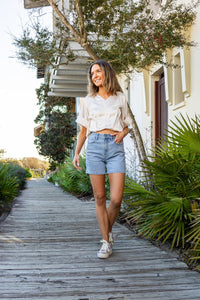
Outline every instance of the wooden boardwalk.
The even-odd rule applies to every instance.
[[[96,257],[96,252],[99,247],[100,234],[96,219],[94,202],[83,202],[44,180],[33,180],[28,182],[28,186],[17,199],[10,215],[0,225],[0,299],[50,299],[55,300],[59,299],[68,300],[118,300],[123,299],[132,300],[167,300],[186,299],[195,300],[200,299],[200,273],[189,270],[183,262],[178,261],[174,255],[165,252],[145,241],[135,237],[133,233],[121,225],[115,224],[114,230],[115,243],[113,255],[109,259],[101,260]]]

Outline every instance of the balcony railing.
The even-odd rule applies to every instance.
[[[50,89],[49,96],[73,97],[84,97],[87,95],[88,75],[89,64],[88,59],[88,55],[77,42],[70,42],[70,47],[74,53],[77,58],[73,61],[67,63],[65,57],[59,57],[57,62],[59,67],[53,68],[50,81]]]
[[[37,8],[45,6],[49,6],[49,4],[47,0],[24,0],[24,8],[26,9]]]

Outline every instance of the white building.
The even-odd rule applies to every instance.
[[[148,153],[151,148],[156,145],[157,139],[164,134],[168,124],[171,120],[175,121],[175,117],[179,117],[182,113],[185,117],[186,113],[190,117],[194,117],[195,114],[200,114],[200,85],[199,81],[200,59],[200,7],[198,7],[195,23],[191,26],[190,31],[186,33],[189,39],[195,42],[195,46],[188,49],[177,48],[169,51],[165,54],[167,63],[168,61],[180,66],[180,68],[166,68],[165,66],[157,64],[149,67],[148,70],[144,70],[140,73],[134,72],[131,75],[131,80],[124,84],[128,97],[130,105],[138,125],[144,141],[145,147]],[[129,160],[134,161],[134,153],[129,149],[133,149],[133,145],[130,140],[126,144],[126,151],[130,156]],[[187,0],[183,0],[178,2],[189,4]],[[136,171],[132,167],[132,172]]]

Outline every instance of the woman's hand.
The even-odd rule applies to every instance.
[[[123,140],[124,136],[125,136],[123,131],[119,132],[117,132],[113,134],[110,135],[115,136],[115,141],[117,144],[121,144]]]
[[[78,137],[76,149],[75,154],[73,161],[73,164],[76,169],[81,170],[82,168],[80,166],[80,159],[79,154],[86,139],[86,136],[87,128],[83,126],[81,126],[81,130]]]
[[[115,136],[115,141],[117,144],[121,144],[124,138],[128,133],[129,131],[128,127],[126,127],[122,130],[124,131],[113,133],[115,134],[110,134],[113,136]]]
[[[83,169],[80,167],[80,158],[78,154],[77,153],[74,157],[73,162],[74,167],[79,170]]]

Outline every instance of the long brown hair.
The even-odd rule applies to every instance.
[[[93,63],[92,63],[89,69],[89,83],[88,90],[90,95],[94,96],[98,93],[99,89],[93,82],[92,80],[92,76],[91,72],[92,68],[97,63],[102,70],[104,77],[103,86],[107,92],[108,93],[109,93],[112,95],[116,95],[117,91],[123,92],[122,91],[122,89],[120,85],[116,76],[116,74],[112,67],[107,61],[103,60],[99,60]]]

